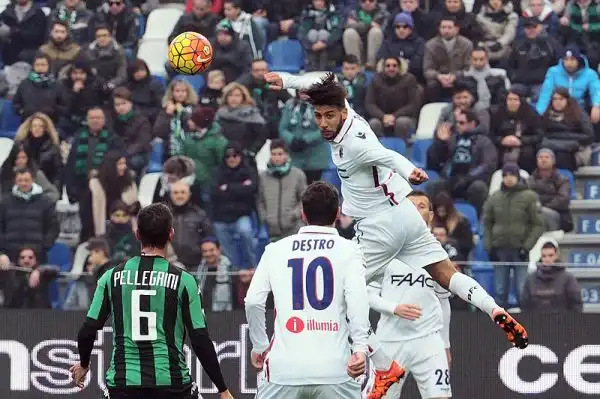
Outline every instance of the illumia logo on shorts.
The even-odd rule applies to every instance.
[[[319,321],[312,319],[307,320],[306,323],[300,317],[292,316],[286,323],[286,328],[291,332],[296,334],[300,333],[305,330],[311,331],[335,332],[339,331],[339,323],[331,320],[327,321]]]

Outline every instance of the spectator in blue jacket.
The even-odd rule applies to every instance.
[[[591,108],[590,118],[594,124],[600,122],[600,80],[596,71],[589,67],[587,58],[575,47],[567,48],[563,57],[558,64],[550,68],[547,73],[542,86],[536,108],[539,114],[544,114],[550,103],[552,95],[556,88],[563,87],[568,89],[570,96],[578,102],[582,109],[587,109],[586,102],[588,95]]]

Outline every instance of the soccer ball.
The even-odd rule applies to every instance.
[[[179,73],[191,75],[203,72],[209,67],[213,57],[213,51],[212,46],[208,39],[199,33],[193,32],[184,32],[175,37],[169,45],[168,54],[169,63],[172,68]]]

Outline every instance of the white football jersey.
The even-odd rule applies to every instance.
[[[415,167],[412,163],[399,153],[385,148],[374,133],[367,122],[350,107],[346,101],[346,106],[348,115],[339,133],[331,142],[332,159],[337,168],[342,184],[341,190],[343,199],[342,212],[346,215],[358,218],[374,215],[402,201],[412,190],[407,180]],[[324,75],[314,74],[307,76],[284,76],[284,87],[299,89],[305,89],[318,82]]]
[[[383,341],[404,341],[418,338],[443,330],[443,317],[442,308],[436,292],[436,287],[440,288],[424,268],[412,267],[398,260],[393,260],[385,270],[383,280],[379,288],[376,283],[371,283],[369,289],[371,307],[382,313],[377,326],[377,335]],[[394,315],[394,309],[397,304],[414,304],[420,306],[422,311],[421,317],[413,321]]]
[[[269,382],[284,385],[302,385],[339,384],[350,380],[345,368],[352,351],[368,353],[367,341],[370,327],[369,318],[369,307],[361,252],[356,244],[339,236],[335,227],[304,226],[297,234],[268,245],[254,275],[245,299],[250,338],[255,352],[262,353],[270,347],[265,363],[265,375]],[[276,314],[274,325],[274,333],[270,343],[265,328],[265,304],[269,291],[273,293]],[[349,336],[353,343],[351,348]]]

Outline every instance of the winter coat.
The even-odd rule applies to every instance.
[[[152,123],[155,121],[156,117],[161,110],[161,100],[164,95],[165,89],[159,81],[148,73],[148,76],[144,79],[140,81],[136,81],[130,76],[126,85],[131,92],[131,99],[137,111],[148,119]]]
[[[83,2],[79,3],[74,10],[68,10],[63,1],[51,12],[49,20],[52,21],[61,21],[69,25],[69,34],[73,41],[80,45],[87,45],[95,35],[90,36],[89,27],[90,22],[94,16],[94,13],[86,8]]]
[[[377,60],[384,60],[389,57],[399,57],[408,60],[408,71],[414,75],[419,79],[422,79],[423,73],[423,60],[425,48],[425,41],[414,32],[413,32],[405,39],[399,39],[395,34],[389,38],[385,39],[379,50],[377,57]]]
[[[36,112],[41,112],[47,115],[56,123],[61,116],[66,115],[67,107],[67,102],[65,94],[59,82],[53,80],[43,83],[35,82],[28,78],[21,82],[13,99],[13,105],[16,111],[24,120]]]
[[[36,268],[40,273],[40,285],[34,288],[29,287],[29,278],[31,271],[11,270],[0,270],[0,281],[4,281],[4,300],[3,307],[13,309],[50,309],[52,306],[50,299],[49,284],[55,279],[58,274],[58,268],[50,266],[41,266]]]
[[[544,82],[544,78],[549,68],[557,64],[563,51],[562,45],[555,39],[547,35],[542,35],[537,38],[532,40],[525,37],[517,40],[513,45],[512,51],[508,60],[508,70],[511,82],[514,84],[533,85],[540,85]]]
[[[258,215],[261,223],[266,223],[269,234],[269,236],[280,238],[296,233],[298,229],[302,224],[300,211],[301,205],[301,197],[303,192],[306,187],[306,175],[299,169],[292,166],[287,175],[281,176],[275,175],[268,170],[261,173],[259,177],[259,186],[257,204]]]
[[[263,146],[267,137],[267,132],[265,128],[265,122],[258,108],[253,106],[241,106],[237,108],[230,108],[227,106],[221,106],[217,112],[217,120],[222,128],[222,134],[228,141],[239,143],[244,150],[253,158]]]
[[[125,146],[125,151],[128,156],[140,154],[145,154],[151,152],[152,131],[152,127],[148,119],[144,116],[138,113],[136,109],[133,109],[132,114],[125,117],[116,115],[113,115],[110,122],[111,129],[109,129],[122,138]]]
[[[507,77],[506,72],[504,69],[488,67],[486,71],[485,84],[489,92],[489,97],[485,102],[482,95],[478,95],[477,101],[474,105],[479,108],[487,109],[504,101],[507,91],[510,87],[510,82]],[[475,77],[476,74],[472,67],[462,74],[461,81],[466,82],[480,92],[479,83]]]
[[[185,168],[183,176],[180,180],[190,187],[191,197],[191,203],[200,207],[204,206],[203,199],[202,201],[203,187],[196,181],[194,161],[188,157],[182,156],[175,156],[176,158],[181,160]],[[170,203],[170,187],[168,183],[165,179],[164,173],[159,180],[154,192],[152,203],[159,203],[157,202],[168,204]]]
[[[171,205],[173,216],[173,226],[176,233],[174,238],[171,242],[174,251],[179,261],[188,267],[199,265],[202,259],[201,241],[206,238],[213,235],[213,230],[209,219],[205,211],[189,202],[182,206]]]
[[[438,26],[436,23],[435,15],[432,13],[428,13],[418,8],[411,14],[414,23],[414,27],[413,31],[420,37],[427,41],[435,37],[438,32]],[[393,23],[389,23],[385,33],[384,37],[393,37],[395,34],[395,28]],[[399,13],[403,12],[399,6],[399,2],[394,0],[394,5],[395,7],[390,14],[393,18]]]
[[[222,95],[222,90],[212,89],[205,85],[201,90],[199,94],[199,99],[198,104],[207,107],[211,108],[216,111],[219,106],[219,101]]]
[[[371,30],[371,23],[366,21],[369,20],[380,25],[382,31],[385,32],[390,16],[384,4],[378,2],[377,6],[373,12],[369,14],[364,11],[360,6],[350,11],[348,18],[353,18],[356,22],[351,24],[346,20],[346,29],[350,28],[354,29],[362,36],[366,35]]]
[[[498,248],[507,248],[531,250],[544,231],[544,222],[538,207],[538,198],[536,193],[528,188],[524,182],[520,181],[516,186],[508,188],[503,185],[501,190],[495,192],[486,201],[483,208],[484,246],[487,251]]]
[[[58,45],[51,40],[40,47],[39,51],[49,57],[51,61],[51,70],[54,75],[58,76],[59,72],[66,66],[74,61],[79,55],[81,51],[81,46],[67,38],[66,41]]]
[[[62,167],[62,163],[60,151],[60,147],[56,144],[53,143],[49,136],[49,133],[47,133],[39,139],[29,135],[20,142],[30,159],[36,164],[39,169],[43,171],[48,180],[57,186],[60,178],[60,174]]]
[[[569,181],[559,172],[555,169],[553,174],[549,179],[545,178],[542,178],[538,170],[535,170],[530,176],[527,183],[530,189],[532,189],[538,196],[541,205],[554,210],[560,213],[569,212],[569,207],[571,196],[571,190]]]
[[[477,43],[483,39],[483,31],[476,19],[476,15],[470,12],[467,12],[463,6],[458,12],[452,13],[445,8],[440,12],[436,13],[436,21],[435,26],[437,27],[442,18],[447,17],[454,17],[458,23],[460,35],[468,39],[474,43]]]
[[[181,148],[181,153],[176,155],[183,155],[192,159],[195,164],[195,172],[196,182],[202,186],[210,185],[215,171],[222,162],[224,152],[228,142],[221,132],[220,124],[213,122],[209,129],[202,135],[198,133],[186,133]]]
[[[211,64],[211,69],[223,71],[227,83],[231,82],[250,70],[253,57],[251,49],[248,43],[235,37],[234,40],[229,44],[225,46],[221,45],[216,42],[213,45],[213,60]]]
[[[70,72],[66,79],[61,82],[66,99],[68,108],[65,117],[68,121],[70,127],[69,131],[61,132],[68,137],[72,136],[79,127],[86,121],[87,115],[87,111],[93,107],[103,105],[103,94],[101,84],[95,76],[89,71],[84,83],[84,87],[77,92],[73,91],[73,82],[70,77]]]
[[[488,109],[479,107],[477,105],[472,108],[478,118],[479,122],[479,128],[482,133],[487,135],[490,130],[490,115]],[[436,127],[436,132],[440,125],[446,122],[451,123],[455,128],[456,124],[454,111],[455,107],[453,103],[449,103],[446,107],[442,109]]]
[[[583,147],[591,145],[594,140],[594,129],[590,119],[586,112],[580,109],[578,120],[571,121],[561,120],[562,121],[553,120],[546,115],[543,118],[543,125],[545,132],[540,148],[550,148],[556,153],[556,168],[563,169],[575,170],[577,167],[575,160],[575,153]]]
[[[252,15],[243,11],[235,21],[226,19],[230,22],[233,29],[237,35],[238,40],[248,43],[250,47],[253,60],[254,59],[262,59],[265,46],[265,41],[266,39],[254,20]]]
[[[47,252],[52,246],[59,234],[59,225],[54,203],[48,197],[43,195],[42,188],[34,184],[32,197],[28,201],[13,194],[5,196],[0,203],[0,250],[11,259],[16,260],[20,249],[25,245],[31,246],[41,259],[37,259],[43,264],[45,261]]]
[[[120,263],[125,261],[132,257],[140,255],[140,246],[137,240],[134,232],[131,223],[121,224],[116,224],[109,220],[106,223],[106,233],[104,237],[106,239],[109,246],[111,263]],[[99,272],[98,275],[102,276]]]
[[[306,102],[295,99],[290,99],[284,107],[282,117],[279,126],[279,133],[280,137],[289,148],[295,140],[301,143],[299,147],[290,149],[292,166],[300,169],[304,171],[323,170],[328,167],[329,159],[329,146],[326,141],[322,138],[320,130],[315,120],[312,106]]]
[[[186,13],[179,18],[168,38],[169,43],[179,34],[190,31],[199,33],[210,39],[215,35],[216,27],[220,19],[215,15],[211,13],[206,15],[199,19],[197,16],[192,13]]]
[[[326,43],[326,48],[329,48],[340,45],[343,33],[343,19],[340,12],[331,4],[329,8],[323,11],[314,9],[311,5],[302,12],[299,25],[298,34],[298,38],[306,51],[311,52],[313,43],[307,39],[307,35],[310,30],[325,30],[329,31],[329,37]]]
[[[547,36],[554,37],[559,37],[559,33],[560,25],[558,15],[554,11],[551,5],[547,4],[544,4],[544,7],[541,13],[537,18],[541,21],[544,26],[545,32]],[[519,22],[517,32],[517,38],[521,38],[525,37],[524,30],[524,24],[525,18],[532,17],[534,16],[529,8],[522,13],[522,17],[519,18]]]
[[[235,169],[229,168],[224,161],[216,172],[211,195],[211,202],[213,207],[212,218],[213,222],[233,223],[242,216],[250,216],[254,210],[256,193],[258,184],[258,177],[253,167],[252,167],[243,160],[241,164]],[[252,184],[246,185],[242,184],[245,180],[250,180]],[[225,190],[220,189],[223,184],[227,186]]]
[[[96,41],[92,42],[85,51],[84,56],[90,63],[98,79],[102,84],[109,83],[114,87],[118,87],[127,81],[127,66],[125,53],[121,45],[114,41],[106,48],[102,48],[98,46]]]
[[[483,38],[479,44],[488,49],[490,60],[499,60],[504,58],[510,53],[510,47],[516,36],[518,21],[518,15],[514,12],[512,3],[508,2],[503,7],[501,11],[497,12],[491,10],[487,4],[483,6],[476,18],[483,31]],[[497,43],[501,45],[501,48],[497,50],[492,50],[491,43]]]
[[[426,42],[423,61],[423,69],[425,78],[429,81],[436,81],[438,74],[457,73],[465,70],[469,68],[473,46],[472,42],[461,35],[456,37],[456,43],[451,53],[448,53],[441,37],[438,36]]]
[[[42,195],[48,198],[52,203],[56,203],[60,197],[57,186],[56,186],[45,176],[44,172],[38,169],[39,170],[34,170],[33,182],[42,188]],[[0,194],[2,198],[12,195],[12,189],[15,183],[15,175],[14,171],[10,171],[10,173],[2,174],[0,182]]]
[[[583,304],[580,287],[575,276],[563,267],[554,265],[548,266],[538,265],[537,269],[534,273],[530,274],[525,282],[520,298],[520,306],[523,310],[552,312],[569,311],[581,312],[583,309]]]
[[[338,82],[342,84],[346,89],[346,99],[352,108],[359,114],[364,114],[364,103],[366,94],[367,84],[368,84],[366,75],[362,72],[358,72],[352,81],[348,80],[342,73],[337,74]]]
[[[104,25],[108,27],[117,43],[124,48],[130,49],[134,49],[138,40],[138,25],[137,14],[126,8],[121,13],[114,15],[107,11],[103,10],[97,11],[94,16],[89,25],[90,33],[90,37],[95,37],[95,28],[99,25]]]
[[[401,66],[398,76],[391,78],[387,76],[383,73],[379,73],[374,76],[372,83],[368,86],[365,101],[365,108],[370,118],[374,118],[382,120],[384,115],[391,114],[396,117],[404,117],[417,118],[423,99],[423,92],[420,88],[414,75],[405,71],[406,66],[404,62]]]
[[[514,147],[505,147],[500,143],[504,137],[516,134],[521,141],[521,147],[518,147],[518,163],[520,167],[530,173],[533,171],[536,165],[536,155],[538,147],[544,135],[542,120],[534,109],[527,102],[524,98],[519,109],[515,114],[508,111],[503,103],[492,113],[491,120],[491,128],[490,137],[498,149],[500,163],[503,163],[505,153],[512,151]]]
[[[578,101],[579,105],[585,108],[586,93],[590,98],[592,106],[600,106],[600,80],[597,72],[589,67],[587,57],[581,56],[580,69],[572,75],[568,73],[564,67],[561,59],[558,64],[552,67],[547,71],[539,96],[536,106],[538,113],[543,114],[546,110],[551,102],[551,98],[556,88],[561,87],[567,88],[571,96]]]
[[[0,22],[6,24],[10,29],[9,41],[2,44],[2,60],[5,65],[11,65],[18,61],[25,61],[31,63],[37,50],[44,42],[47,30],[47,18],[41,8],[33,1],[31,7],[26,13],[21,21],[18,20],[15,10],[15,4],[9,4],[6,8],[0,15]]]
[[[476,127],[473,132],[464,134],[473,141],[471,153],[471,161],[467,177],[472,181],[479,180],[488,183],[493,173],[497,167],[497,151],[491,140]],[[427,151],[427,169],[432,169],[441,173],[448,178],[452,175],[450,170],[452,163],[452,158],[456,151],[461,137],[458,133],[453,133],[451,137],[448,141],[443,141],[435,138],[431,146]],[[459,176],[454,176],[455,179]]]

